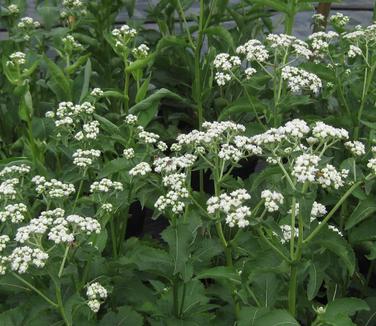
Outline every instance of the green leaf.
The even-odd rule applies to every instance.
[[[84,81],[82,87],[82,89],[79,102],[81,103],[87,94],[89,89],[89,85],[92,71],[91,59],[87,59],[87,60],[84,71]]]
[[[250,0],[250,2],[261,5],[269,7],[277,11],[282,12],[288,13],[289,12],[289,8],[286,4],[279,0]]]
[[[346,231],[350,229],[367,218],[376,211],[376,203],[373,197],[369,197],[365,200],[363,200],[359,202],[356,208],[355,208],[346,222],[345,227]]]
[[[349,298],[340,298],[336,299],[328,304],[325,313],[325,317],[335,317],[339,315],[343,315],[350,316],[354,315],[357,311],[365,310],[369,310],[369,306],[368,305],[365,301],[358,298],[351,297]]]
[[[140,125],[144,127],[149,124],[150,121],[154,118],[158,111],[158,107],[160,102],[163,98],[170,98],[177,101],[184,101],[184,99],[178,95],[166,89],[162,88],[145,99],[134,105],[129,111],[130,113],[138,115],[138,120]]]
[[[319,265],[314,263],[315,262],[311,262],[309,266],[308,273],[309,276],[307,288],[307,296],[308,300],[313,300],[316,296],[320,288],[323,281],[324,275],[323,271],[321,270]]]
[[[134,72],[138,70],[144,69],[149,63],[153,61],[155,57],[155,53],[152,54],[145,58],[136,60],[129,65],[125,70],[125,71],[129,73]]]
[[[66,77],[62,69],[58,66],[46,56],[45,55],[44,59],[47,64],[50,77],[53,84],[50,83],[49,85],[58,98],[58,100],[64,101],[71,100],[72,96],[70,84],[70,80]]]
[[[327,231],[325,235],[320,238],[316,239],[316,243],[332,252],[332,253],[336,255],[343,261],[347,268],[351,276],[355,272],[355,255],[353,250],[351,246],[343,239],[337,235],[330,231]]]
[[[180,223],[175,226],[170,226],[164,230],[161,234],[163,240],[168,243],[170,255],[174,263],[174,274],[180,273],[184,273],[185,271],[186,264],[189,258],[189,246],[192,241],[194,236],[190,230],[189,225]]]
[[[229,48],[229,49],[233,50],[235,48],[233,39],[231,33],[225,28],[219,25],[215,26],[212,26],[208,28],[204,31],[207,35],[212,36],[212,37],[215,36],[219,37]]]
[[[254,326],[256,321],[268,312],[268,308],[264,307],[243,307],[241,310],[239,315],[238,326]]]
[[[148,78],[144,80],[144,81],[138,90],[135,98],[135,102],[138,103],[142,101],[146,96],[148,89],[151,77],[150,75]]]
[[[277,309],[279,310],[273,310],[265,314],[254,323],[254,326],[291,326],[296,325],[294,326],[299,326],[299,323],[285,310],[281,310]]]
[[[117,326],[143,326],[144,324],[143,318],[141,314],[138,313],[129,306],[123,306],[119,308],[118,308],[116,312],[111,312],[107,313],[99,323],[100,326],[116,325]]]
[[[195,279],[217,279],[228,280],[235,283],[240,284],[241,284],[240,275],[237,273],[233,267],[218,266],[216,267],[210,268],[203,271],[196,275]]]

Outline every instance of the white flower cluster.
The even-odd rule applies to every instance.
[[[100,125],[98,121],[95,120],[84,124],[83,125],[83,131],[79,131],[75,136],[75,139],[79,141],[84,140],[95,140],[97,137],[99,133],[99,125]]]
[[[22,52],[18,51],[13,53],[9,56],[10,61],[9,59],[6,64],[8,66],[13,66],[18,65],[20,66],[25,64],[26,62],[26,54]]]
[[[269,34],[266,39],[268,42],[270,47],[273,48],[282,48],[286,49],[290,47],[291,47],[297,56],[301,56],[307,59],[309,59],[313,54],[309,47],[307,43],[301,40],[300,40],[293,36],[284,34]]]
[[[10,240],[9,236],[7,235],[1,235],[0,238],[0,252],[1,252],[6,248],[7,244]]]
[[[16,203],[18,204],[10,204],[6,206],[4,211],[0,211],[0,220],[1,222],[5,222],[9,220],[13,223],[18,223],[22,222],[25,218],[25,214],[27,211],[27,207],[25,204],[21,203]]]
[[[132,148],[127,148],[123,150],[123,156],[127,159],[132,159],[135,155],[134,149]]]
[[[107,193],[111,191],[123,191],[123,187],[122,183],[116,181],[112,181],[106,178],[104,178],[99,181],[95,181],[95,182],[91,184],[90,189],[90,193],[99,192]]]
[[[26,31],[28,31],[31,29],[37,28],[40,27],[40,23],[38,21],[34,21],[34,19],[30,17],[23,17],[22,19],[21,17],[19,24],[18,22],[17,27]]]
[[[372,172],[376,174],[376,158],[373,158],[369,159],[369,160],[367,164],[367,167],[371,169],[372,170],[374,171]],[[0,184],[0,189],[1,189],[1,185]],[[0,195],[1,193],[1,192],[0,190]]]
[[[225,140],[245,131],[245,127],[241,124],[237,124],[231,121],[225,121],[219,122],[215,121],[213,122],[203,122],[202,127],[203,131],[194,130],[187,134],[182,134],[177,137],[177,141],[179,145],[193,145],[195,146],[200,145],[204,147],[210,146],[221,141],[225,142]]]
[[[349,58],[354,58],[358,56],[361,56],[363,53],[361,49],[362,48],[358,48],[360,47],[354,45],[350,45],[348,53],[347,53]]]
[[[104,95],[104,93],[102,89],[100,88],[95,88],[91,91],[90,95],[96,97],[100,97]]]
[[[269,57],[269,54],[266,48],[260,41],[255,39],[251,39],[244,44],[240,46],[236,49],[236,53],[239,54],[245,55],[246,59],[249,61],[257,61],[261,63],[265,62]]]
[[[165,196],[163,195],[159,197],[155,203],[154,207],[160,211],[164,211],[168,208],[171,207],[172,212],[176,214],[183,211],[185,206],[184,199],[188,197],[189,193],[187,188],[185,186],[186,175],[183,173],[173,173],[163,177],[163,184],[169,190]]]
[[[223,144],[222,143],[221,148],[218,154],[218,157],[224,160],[230,161],[237,162],[244,157],[243,152],[234,146],[229,144]]]
[[[344,144],[351,152],[354,156],[361,156],[365,154],[365,146],[362,142],[358,141],[347,141],[349,142],[345,142]]]
[[[157,144],[157,148],[162,152],[165,152],[168,148],[167,144],[165,142],[161,141],[160,140]]]
[[[10,266],[11,270],[16,272],[20,274],[24,274],[29,268],[32,265],[38,268],[41,268],[45,266],[46,261],[49,257],[47,253],[38,248],[32,248],[28,246],[24,246],[22,247],[16,247],[8,258],[7,260],[10,262]]]
[[[317,181],[323,188],[333,187],[334,189],[338,189],[343,186],[345,185],[345,184],[344,180],[348,177],[349,171],[350,170],[344,169],[340,170],[342,171],[337,171],[335,167],[331,164],[327,164],[325,167],[320,170],[318,174]]]
[[[71,243],[75,240],[75,236],[81,233],[88,235],[95,233],[95,234],[99,234],[101,230],[101,227],[98,221],[90,217],[84,217],[77,215],[70,215],[64,218],[65,211],[59,208],[58,209],[42,212],[38,218],[34,218],[25,226],[18,228],[15,239],[18,242],[23,243],[29,240],[32,235],[44,235],[48,230],[48,239],[52,241],[56,244],[65,243]]]
[[[64,45],[68,51],[74,50],[76,51],[80,51],[84,49],[83,45],[77,41],[75,39],[72,35],[67,35],[66,37],[62,38],[62,41]]]
[[[197,156],[196,156],[192,154],[184,154],[184,155],[176,157],[168,157],[156,158],[153,163],[154,167],[154,171],[158,173],[171,173],[176,171],[180,169],[183,169],[191,167],[197,159]]]
[[[312,135],[316,138],[320,140],[326,140],[330,138],[341,140],[348,139],[349,136],[347,131],[345,129],[341,128],[336,128],[332,126],[326,124],[323,122],[320,121],[316,122],[312,129]]]
[[[293,167],[292,174],[297,180],[298,182],[303,183],[307,181],[312,182],[316,181],[316,173],[318,172],[318,168],[317,167],[320,160],[320,159],[317,155],[307,154],[303,154],[299,156],[298,156]]]
[[[207,204],[207,210],[208,214],[213,215],[220,213],[225,214],[225,220],[227,224],[231,227],[238,226],[239,228],[243,228],[249,225],[248,218],[251,214],[250,208],[243,204],[252,197],[248,193],[245,189],[238,189],[228,194],[222,194],[219,196],[214,196],[208,199]]]
[[[146,44],[142,44],[132,50],[132,53],[135,58],[140,59],[146,58],[148,56],[150,48],[149,50],[149,48]]]
[[[325,32],[322,31],[311,34],[308,38],[309,42],[310,41],[313,52],[314,57],[315,56],[316,60],[321,59],[322,59],[327,52],[328,52],[330,43],[332,42],[339,37],[339,34],[333,31]]]
[[[75,105],[71,102],[60,102],[56,111],[56,115],[57,119],[55,120],[55,124],[57,127],[64,126],[74,125],[77,119],[81,115],[91,115],[95,112],[95,107],[91,103],[87,102],[80,104]],[[50,111],[45,114],[49,117],[53,117],[55,115]]]
[[[116,40],[115,45],[116,47],[121,48],[125,48],[129,42],[131,40],[137,35],[137,31],[127,25],[124,25],[119,28],[120,29],[116,28],[112,30],[112,35],[115,39]]]
[[[282,232],[282,237],[280,240],[282,244],[286,244],[285,243],[290,241],[293,235],[292,229],[290,225],[286,224],[282,225],[280,225],[280,228]],[[299,235],[299,230],[300,229],[296,228],[294,230],[294,237],[298,237]],[[274,233],[272,233],[276,235],[278,234]]]
[[[319,217],[321,217],[327,214],[327,210],[325,206],[318,202],[314,201],[312,206],[311,213],[311,221],[318,218]]]
[[[139,175],[144,176],[152,171],[152,170],[149,163],[145,162],[142,162],[138,164],[133,168],[129,171],[129,175],[134,176],[135,176]]]
[[[140,142],[147,144],[152,144],[156,143],[159,139],[160,137],[159,135],[152,132],[148,132],[143,129],[144,128],[140,126],[136,129],[138,130],[138,135],[137,135]]]
[[[35,189],[38,194],[43,194],[51,198],[61,198],[70,196],[71,194],[75,192],[75,189],[73,184],[67,184],[62,182],[55,179],[51,179],[50,181],[47,181],[45,177],[37,175],[32,178],[32,182],[36,185],[36,189]]]
[[[136,124],[138,119],[137,116],[136,116],[132,114],[128,114],[125,119],[125,123],[129,125],[134,125]]]
[[[19,7],[15,4],[10,4],[7,8],[10,13],[14,15],[19,13],[20,11]]]
[[[275,191],[273,191],[266,189],[267,190],[263,190],[261,194],[261,198],[265,200],[265,208],[266,208],[268,212],[273,212],[278,211],[279,207],[283,204],[284,200],[284,196],[280,193]]]
[[[91,165],[92,165],[94,160],[100,157],[101,153],[99,150],[92,149],[90,150],[86,150],[78,149],[74,152],[73,157],[73,164],[81,168],[85,168]]]
[[[214,62],[213,61],[214,66],[217,70],[215,77],[216,81],[219,86],[224,86],[227,82],[231,80],[231,76],[230,72],[233,68],[238,67],[241,65],[241,61],[239,57],[237,56],[230,56],[229,54],[225,53],[220,53],[215,57]]]
[[[107,290],[99,283],[95,282],[88,285],[86,294],[89,300],[87,303],[90,309],[95,313],[99,312],[100,306],[106,298],[107,298],[108,294]]]
[[[341,13],[337,13],[334,15],[330,16],[329,20],[334,26],[339,27],[343,27],[347,25],[349,23],[350,19],[349,17],[344,15]]]
[[[286,66],[282,68],[282,74],[281,72],[282,79],[286,80],[291,91],[294,93],[300,94],[304,90],[311,90],[314,94],[318,94],[322,87],[322,83],[319,77],[316,75],[299,68],[291,66]]]
[[[13,176],[20,176],[26,174],[27,174],[31,171],[31,167],[27,165],[23,164],[19,165],[15,165],[4,167],[0,172],[0,178],[4,177]]]
[[[19,184],[19,179],[17,178],[13,178],[3,181],[0,185],[0,198],[4,197],[5,198],[14,199],[16,196],[17,192],[15,187]]]

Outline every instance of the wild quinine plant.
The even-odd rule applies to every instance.
[[[269,129],[264,133],[249,137],[245,135],[245,126],[228,121],[203,123],[202,131],[195,130],[178,136],[170,148],[175,154],[140,163],[131,170],[130,174],[153,185],[156,177],[165,190],[154,204],[155,208],[169,218],[170,226],[162,234],[162,238],[169,246],[171,258],[162,265],[156,266],[157,261],[169,258],[156,250],[155,261],[148,263],[133,261],[141,270],[155,273],[157,277],[162,273],[166,290],[173,305],[172,312],[176,318],[189,318],[185,309],[187,291],[197,279],[208,278],[222,280],[232,300],[221,303],[233,311],[232,317],[228,317],[226,323],[232,323],[236,317],[246,323],[254,312],[262,307],[259,323],[276,313],[270,308],[288,308],[291,316],[318,324],[332,321],[340,316],[329,306],[323,306],[320,297],[325,296],[328,302],[336,296],[329,287],[335,285],[337,291],[344,292],[354,275],[356,264],[353,251],[345,239],[339,208],[361,187],[371,183],[374,178],[374,159],[370,158],[365,169],[357,164],[355,158],[366,155],[365,145],[358,141],[349,141],[349,133],[344,129],[336,128],[319,121],[309,126],[305,121],[295,119],[278,128]],[[269,165],[261,174],[271,177],[245,181],[233,177],[240,162],[251,156],[263,157]],[[217,237],[222,249],[211,256],[217,266],[202,270],[197,264],[196,242],[211,241]],[[209,172],[213,189],[213,197],[196,191],[191,186],[192,172],[202,169]],[[350,169],[342,168],[333,158],[338,150],[346,150],[353,163]],[[219,300],[216,284],[206,284],[209,289],[206,300]],[[141,249],[136,248],[128,253],[134,260]],[[338,274],[338,266],[343,264],[347,269]],[[303,302],[298,296],[302,291],[307,294]],[[338,261],[338,265],[327,264],[329,260]],[[261,259],[266,254],[272,261]],[[328,291],[320,290],[324,284]],[[351,320],[345,316],[341,316],[342,320]]]

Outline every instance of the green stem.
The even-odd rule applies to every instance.
[[[290,267],[290,278],[288,296],[288,302],[289,310],[290,314],[294,317],[296,316],[296,302],[297,282],[297,268],[294,262],[293,262]]]
[[[296,12],[296,8],[297,0],[289,0],[288,3],[289,8],[289,12],[285,14],[285,34],[291,35],[292,33],[293,28],[295,19]]]
[[[183,313],[184,306],[186,293],[186,284],[184,281],[183,286],[183,290],[180,306],[179,317],[182,317]]]
[[[63,319],[66,326],[70,326],[72,325],[67,318],[65,311],[63,302],[62,297],[61,290],[59,286],[55,285],[56,296],[58,304],[58,307],[61,315]]]
[[[178,294],[179,290],[178,285],[178,280],[176,276],[173,282],[173,307],[174,315],[177,317],[179,317],[179,302]]]
[[[114,217],[113,215],[110,220],[110,224],[111,234],[112,244],[113,254],[114,258],[117,258],[117,246],[116,235],[114,223],[113,219]]]
[[[30,283],[20,276],[15,273],[12,273],[12,275],[35,292],[40,296],[47,302],[52,306],[55,308],[59,307],[58,306],[58,304],[57,304],[51,300],[39,290],[36,288]]]
[[[277,247],[267,238],[261,229],[258,229],[258,232],[263,241],[283,259],[287,262],[290,262],[290,259]]]
[[[71,246],[67,245],[64,253],[63,259],[60,266],[58,274],[58,277],[61,278],[65,264],[69,251],[70,247]]]
[[[359,182],[354,183],[345,193],[332,209],[323,220],[307,238],[303,240],[303,244],[306,244],[310,242],[320,231],[327,223],[329,220],[343,203],[352,193],[352,192],[362,184],[362,181],[357,181]]]
[[[128,64],[127,63],[127,58],[125,58],[124,61],[124,67],[125,65],[124,72],[125,76],[124,91],[124,112],[122,113],[128,114],[129,108],[129,91],[130,79],[130,75],[127,71]]]

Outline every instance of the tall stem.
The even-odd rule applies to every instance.
[[[290,278],[288,296],[289,311],[292,316],[295,317],[296,313],[296,302],[297,282],[297,268],[295,264],[296,263],[292,263],[290,267]]]
[[[30,283],[20,276],[15,273],[12,273],[12,275],[28,287],[40,296],[47,302],[52,306],[55,308],[59,307],[58,306],[58,304],[57,304],[50,299],[39,290],[36,288]]]
[[[62,262],[59,269],[58,276],[60,278],[61,278],[65,264],[69,251],[69,247],[70,249],[69,243],[66,247],[63,258]]]
[[[62,298],[61,289],[58,285],[55,285],[56,296],[58,304],[58,307],[61,315],[63,319],[66,326],[71,326],[72,324],[67,318],[65,311],[63,302]]]

